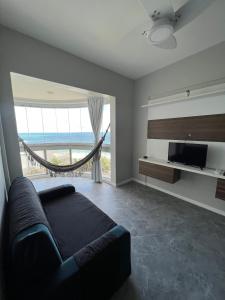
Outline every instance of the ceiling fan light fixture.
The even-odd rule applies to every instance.
[[[152,43],[159,43],[164,41],[168,39],[173,33],[174,31],[174,27],[170,24],[169,20],[165,19],[159,19],[158,22],[157,20],[151,29],[151,30],[148,37]]]

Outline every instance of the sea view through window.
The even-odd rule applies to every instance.
[[[68,108],[45,108],[37,107],[15,106],[16,117],[18,134],[26,143],[30,145],[35,152],[52,163],[61,165],[73,163],[86,156],[93,146],[94,142],[94,136],[91,125],[89,116],[88,107]],[[110,177],[110,130],[107,135],[102,149],[101,162],[102,162],[103,176]],[[38,175],[46,173],[45,169],[37,165],[30,163],[21,147],[21,157],[23,172],[26,176]],[[103,135],[110,121],[110,105],[105,103],[103,111],[103,116],[101,132],[101,136]],[[82,168],[78,170],[78,175],[86,175],[90,173],[91,167],[91,162],[90,162]]]

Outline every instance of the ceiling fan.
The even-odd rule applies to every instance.
[[[143,36],[154,46],[164,49],[173,49],[177,47],[177,41],[174,35],[177,31],[184,27],[198,16],[211,4],[216,0],[190,0],[188,1],[178,9],[174,12],[173,6],[165,8],[163,7],[156,9],[153,12],[150,4],[150,0],[140,0],[140,1],[153,23],[152,27],[148,28],[142,32]]]

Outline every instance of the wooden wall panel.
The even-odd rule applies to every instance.
[[[180,178],[180,170],[164,166],[143,161],[139,161],[139,173],[143,175],[159,179],[160,180],[165,181],[170,183],[174,183],[178,181]]]
[[[217,183],[216,194],[216,198],[218,198],[224,200],[225,200],[225,180],[223,179],[217,179]]]
[[[219,114],[215,115],[195,116],[191,117],[175,118],[168,119],[150,120],[148,122],[148,138],[157,139],[164,139],[185,140],[208,141],[225,142],[225,114]]]

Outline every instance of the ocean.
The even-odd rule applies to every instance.
[[[19,136],[28,144],[34,144],[55,143],[88,143],[92,144],[94,141],[94,136],[92,132],[86,132],[60,133],[52,133],[48,132],[50,133],[19,133]],[[106,144],[110,144],[110,132],[108,132],[105,139],[104,143]],[[100,136],[103,136],[104,132],[103,134],[102,132]]]

